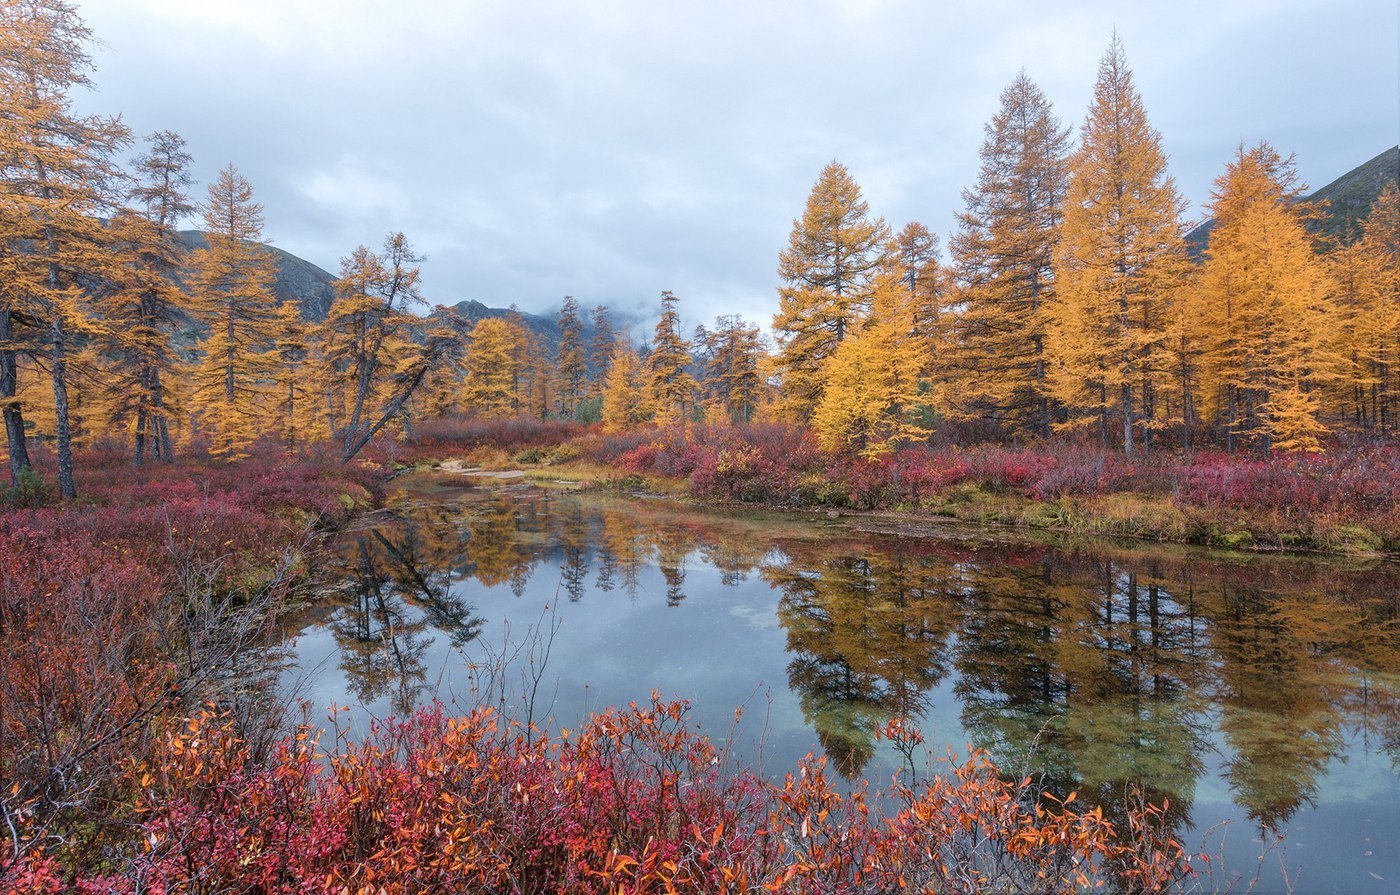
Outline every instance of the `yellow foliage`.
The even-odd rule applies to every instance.
[[[1116,34],[1100,65],[1093,101],[1071,164],[1060,243],[1055,254],[1055,298],[1046,307],[1047,391],[1068,410],[1070,426],[1097,423],[1106,442],[1112,428],[1120,428],[1125,451],[1131,454],[1141,421],[1152,419],[1162,386],[1169,295],[1187,271],[1179,217],[1184,204],[1167,172],[1159,133],[1150,125]]]

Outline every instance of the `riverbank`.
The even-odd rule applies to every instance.
[[[606,436],[574,426],[494,421],[429,433],[408,452],[411,462],[430,466],[447,459],[460,459],[484,468],[522,470],[530,479],[685,496],[707,504],[821,511],[889,513],[972,523],[1259,551],[1317,552],[1364,556],[1400,556],[1400,449],[1392,445],[1340,445],[1323,455],[1243,455],[1212,451],[1157,451],[1133,458],[1075,442],[1051,442],[1033,446],[913,447],[873,462],[819,450],[808,431],[788,426],[698,427]]]
[[[223,464],[191,459],[133,467],[124,453],[93,451],[83,460],[77,501],[58,501],[46,480],[36,476],[17,489],[0,489],[0,803],[14,849],[59,841],[64,862],[83,865],[129,835],[139,781],[132,776],[165,734],[206,704],[216,703],[238,720],[244,737],[267,746],[280,732],[280,715],[266,691],[266,673],[246,658],[268,644],[279,613],[314,568],[324,534],[378,503],[388,468],[372,464],[342,465],[330,454],[287,455],[273,447],[237,464]],[[48,458],[36,451],[40,470]]]

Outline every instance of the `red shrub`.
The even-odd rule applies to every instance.
[[[689,727],[685,703],[664,702],[654,695],[651,704],[597,714],[578,732],[548,736],[508,723],[485,708],[459,719],[428,709],[403,722],[386,722],[359,744],[340,742],[323,756],[315,733],[306,729],[281,744],[269,764],[258,764],[220,718],[204,713],[170,736],[140,777],[142,820],[134,852],[96,872],[79,872],[80,887],[132,892],[134,879],[157,891],[374,892],[466,891],[720,893],[730,892],[845,893],[894,890],[1068,892],[1106,885],[1155,892],[1194,873],[1190,859],[1168,833],[1159,808],[1130,811],[1128,829],[1118,831],[1100,812],[1035,798],[1029,781],[1006,781],[981,753],[916,787],[897,784],[884,795],[894,806],[886,815],[872,811],[863,790],[843,797],[811,756],[779,786],[727,768],[713,744]],[[38,856],[0,873],[11,887],[49,870]],[[886,733],[913,745],[906,728],[893,721]]]

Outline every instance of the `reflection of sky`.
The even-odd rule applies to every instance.
[[[567,600],[562,586],[564,550],[534,537],[535,565],[519,598],[507,583],[488,588],[471,579],[454,581],[451,591],[485,619],[480,638],[458,651],[445,636],[434,637],[423,656],[426,690],[465,710],[472,700],[469,663],[487,661],[490,646],[499,654],[508,623],[510,639],[518,641],[553,608],[560,623],[549,657],[535,717],[550,713],[556,725],[575,728],[590,709],[646,701],[654,688],[669,698],[690,699],[696,724],[715,740],[728,740],[736,706],[744,705],[744,719],[731,746],[742,761],[762,759],[762,771],[778,778],[808,751],[822,752],[815,734],[804,717],[798,694],[789,688],[787,634],[775,614],[779,594],[755,572],[726,586],[723,573],[695,549],[684,556],[684,600],[674,607],[666,604],[666,582],[652,552],[641,570],[634,600],[621,585],[606,593],[597,587],[599,556],[588,550],[587,589],[578,603]],[[1343,880],[1337,891],[1387,891],[1400,880],[1400,784],[1386,754],[1367,750],[1356,732],[1349,730],[1343,755],[1331,759],[1318,785],[1318,807],[1303,806],[1293,817],[1284,853],[1293,874],[1304,867],[1301,891],[1331,891],[1332,881]],[[1182,838],[1194,851],[1205,828],[1228,819],[1232,825],[1225,840],[1226,866],[1252,872],[1260,850],[1257,831],[1234,800],[1224,770],[1226,754],[1218,707],[1211,707],[1201,774],[1188,796],[1196,829]],[[295,647],[300,664],[286,680],[300,680],[297,695],[309,701],[313,718],[328,703],[352,704],[351,689],[328,624],[318,623],[300,633]],[[951,669],[930,694],[922,725],[932,755],[966,754],[969,738],[954,691],[959,676]],[[864,774],[883,783],[899,762],[893,750],[881,744]],[[390,694],[351,708],[358,722],[391,714],[392,682]],[[1281,881],[1276,855],[1266,856],[1263,892]],[[405,618],[420,618],[417,610],[404,606]]]

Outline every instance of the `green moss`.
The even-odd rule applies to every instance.
[[[1333,530],[1329,539],[1336,548],[1344,552],[1355,553],[1370,553],[1379,552],[1384,545],[1381,537],[1366,527],[1358,524],[1349,524],[1339,526]]]
[[[1254,535],[1246,530],[1240,530],[1220,533],[1216,543],[1220,546],[1239,549],[1249,547],[1254,544]]]

